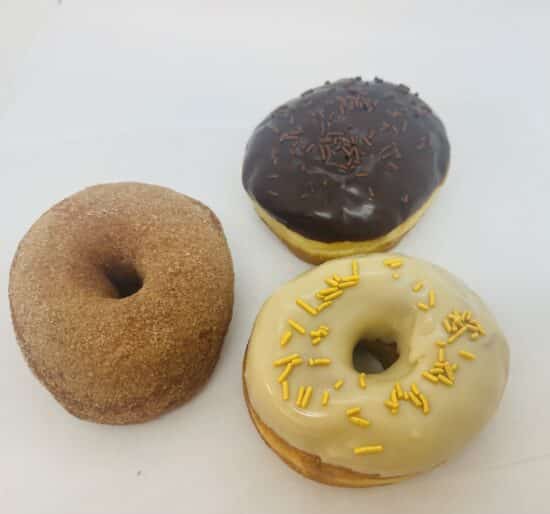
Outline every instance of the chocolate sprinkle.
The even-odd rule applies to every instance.
[[[270,115],[259,125],[249,142],[243,167],[243,184],[250,196],[272,216],[292,230],[308,238],[323,242],[368,240],[384,235],[403,222],[423,205],[437,186],[441,184],[447,172],[450,150],[443,124],[425,103],[410,92],[407,86],[395,85],[377,78],[372,83],[356,78],[341,80],[307,91],[307,100],[300,97],[290,101]],[[276,171],[280,176],[277,182],[278,199],[269,193],[269,175]]]

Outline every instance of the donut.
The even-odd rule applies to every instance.
[[[116,424],[138,423],[151,419],[190,399],[208,379],[214,369],[232,315],[233,287],[232,261],[220,222],[209,208],[193,199],[166,188],[138,183],[117,183],[90,187],[63,200],[40,217],[20,242],[10,271],[9,294],[13,325],[22,353],[34,374],[67,411],[80,418],[101,423]]]
[[[262,438],[290,467],[309,478],[326,484],[353,487],[365,487],[395,482],[429,470],[448,460],[479,432],[495,411],[502,395],[508,377],[509,353],[507,343],[494,318],[480,298],[450,273],[428,262],[404,256],[376,254],[329,261],[281,287],[266,302],[258,315],[248,343],[243,366],[244,397],[252,420]]]
[[[243,164],[242,181],[258,215],[295,255],[308,262],[318,264],[330,259],[391,249],[412,228],[427,209],[444,180],[449,166],[450,148],[444,125],[427,104],[405,86],[392,84],[377,78],[371,82],[359,78],[345,79],[306,91],[275,110],[260,123],[249,140]]]

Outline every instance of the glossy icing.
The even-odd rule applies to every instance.
[[[430,469],[445,461],[464,446],[486,423],[497,407],[507,379],[509,354],[506,341],[494,318],[480,298],[450,273],[428,262],[402,256],[403,265],[396,271],[383,264],[389,255],[374,254],[357,258],[360,279],[357,285],[349,288],[327,308],[314,317],[295,304],[298,297],[312,305],[320,304],[314,293],[325,287],[324,279],[335,274],[350,276],[352,258],[330,261],[304,274],[279,289],[264,305],[258,316],[249,342],[244,377],[251,405],[261,420],[290,445],[319,457],[324,462],[367,474],[390,477],[407,475]],[[440,349],[434,343],[449,338],[441,322],[451,310],[470,311],[483,327],[486,334],[473,341],[464,335],[445,348],[448,360],[458,364],[455,385],[434,384],[420,375],[432,367]],[[357,341],[363,337],[397,342],[400,358],[390,367],[379,374],[367,374],[365,390],[359,386],[359,374],[352,366],[352,351]],[[414,382],[429,400],[430,412],[426,415],[407,401],[394,416],[385,405],[396,382],[408,390]],[[294,369],[288,378],[289,400],[284,401],[277,378],[283,369],[274,366],[274,360],[298,352],[305,362]],[[285,347],[280,346],[281,335],[288,329],[288,318],[295,320],[308,331],[304,336],[295,331]],[[295,399],[300,386],[312,386],[312,394],[307,408],[296,407]],[[367,428],[350,423],[345,410],[360,406],[360,415],[371,423]],[[327,325],[330,333],[318,344],[312,345],[309,331]],[[365,455],[354,455],[354,448],[383,445],[383,452]],[[307,366],[308,358],[331,358],[329,366]],[[419,303],[429,303],[428,290],[435,292],[435,305],[427,311],[418,308]],[[472,352],[476,358],[471,361],[459,356],[460,351]],[[322,406],[322,397],[325,390],[331,391],[327,406]],[[413,285],[422,280],[425,287],[413,293]],[[339,380],[345,381],[338,391],[332,386]]]
[[[358,78],[340,80],[308,91],[275,110],[255,130],[247,146],[243,167],[243,185],[253,200],[279,222],[303,237],[322,242],[365,241],[381,237],[400,225],[423,206],[436,188],[443,182],[449,165],[450,147],[443,124],[426,103],[404,85],[396,85],[376,79],[370,82]]]

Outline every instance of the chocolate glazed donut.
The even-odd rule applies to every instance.
[[[247,146],[243,169],[243,184],[263,220],[299,256],[314,263],[359,252],[377,251],[391,247],[414,225],[445,178],[450,160],[450,147],[443,124],[426,103],[404,85],[396,85],[377,79],[371,82],[357,78],[339,80],[308,91],[275,110],[256,128]]]

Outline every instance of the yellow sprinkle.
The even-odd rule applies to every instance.
[[[287,382],[286,380],[282,382],[282,399],[285,401],[289,399],[289,393],[288,380]]]
[[[446,385],[451,386],[455,383],[453,381],[448,378],[444,375],[439,375],[438,377],[440,382],[444,383]]]
[[[352,281],[358,283],[359,281],[359,277],[354,275],[350,275],[342,277],[342,282],[348,282]]]
[[[462,350],[458,352],[459,354],[459,355],[468,360],[475,360],[476,358],[475,354],[472,353],[467,351]]]
[[[305,391],[305,387],[304,386],[300,386],[298,393],[297,399],[295,403],[296,406],[300,407],[302,402]]]
[[[316,338],[312,339],[312,345],[316,345],[320,343],[322,339],[321,337],[314,337]]]
[[[452,370],[455,371],[458,369],[458,364],[452,364],[451,367]]]
[[[445,354],[445,350],[444,348],[440,348],[438,351],[438,361],[440,362],[444,362],[446,361]]]
[[[357,277],[359,274],[359,268],[358,263],[356,260],[352,260],[352,275]]]
[[[406,391],[405,390],[403,394],[404,396],[404,400],[407,401],[409,400],[409,393]]]
[[[331,294],[324,297],[325,300],[327,301],[331,301],[337,298],[343,294],[344,293],[342,290],[338,290],[337,292]]]
[[[447,346],[447,345],[446,341],[441,340],[437,340],[435,344],[440,347],[443,348]]]
[[[379,453],[383,452],[383,446],[381,445],[374,445],[370,446],[358,447],[354,448],[354,454],[357,455],[363,455]]]
[[[315,365],[314,360],[313,358],[309,358],[308,360],[308,364],[309,366],[313,366]]]
[[[472,313],[469,311],[465,311],[463,314],[463,320],[467,322],[471,320]]]
[[[360,388],[364,389],[367,387],[366,378],[366,374],[364,373],[360,373],[359,376],[359,384]]]
[[[445,363],[443,362],[435,362],[433,365],[434,367],[444,369]]]
[[[303,363],[303,359],[299,357],[298,357],[294,359],[289,363],[293,366],[296,366],[301,364]]]
[[[370,424],[371,423],[367,420],[363,418],[354,416],[350,416],[352,417],[349,417],[350,422],[351,422],[361,427],[368,427]]]
[[[320,332],[317,330],[311,330],[310,332],[310,336],[313,337],[318,337],[320,336]]]
[[[448,314],[448,317],[453,321],[457,322],[462,320],[462,316],[458,311],[454,310],[452,312]]]
[[[281,383],[287,379],[293,368],[293,364],[292,363],[288,363],[283,371],[278,378],[278,382]]]
[[[398,403],[395,403],[389,400],[386,400],[384,403],[384,405],[390,409],[396,409],[400,406],[399,405]]]
[[[346,410],[346,416],[354,416],[360,413],[361,408],[359,407],[354,407]]]
[[[320,325],[319,328],[321,330],[327,331],[327,332],[329,331],[329,327],[325,325]]]
[[[436,376],[426,371],[425,370],[422,374],[423,377],[430,381],[434,383],[436,383],[439,381],[438,376]]]
[[[397,269],[401,267],[403,263],[401,259],[397,258],[391,258],[383,261],[383,264],[391,269]]]
[[[314,359],[314,365],[319,366],[329,365],[331,363],[331,359],[329,358],[318,358]]]
[[[424,283],[421,281],[417,282],[412,286],[412,291],[414,292],[418,292],[422,290],[424,286]]]
[[[447,375],[450,380],[454,381],[455,377],[455,375],[451,365],[450,364],[446,364],[445,367],[445,371]]]
[[[422,405],[423,412],[426,416],[430,411],[430,407],[426,397],[422,394],[419,395]]]
[[[432,374],[437,376],[437,375],[445,373],[445,371],[443,369],[439,368],[432,368],[428,371]]]
[[[397,394],[395,389],[392,389],[391,396],[391,402],[395,404],[398,404]]]
[[[312,386],[307,386],[307,387],[304,394],[302,399],[301,406],[303,408],[307,408],[309,404],[312,394],[313,389]]]
[[[429,294],[429,307],[431,308],[435,307],[435,293],[433,289],[430,289]]]
[[[481,325],[478,321],[474,320],[470,320],[467,324],[471,330],[477,331],[485,335],[485,331],[483,329]]]
[[[477,332],[473,333],[471,333],[470,338],[470,339],[474,341],[478,339],[479,337],[479,333]]]
[[[280,340],[280,345],[282,346],[286,346],[290,340],[292,336],[292,332],[288,331],[286,331],[283,335]]]
[[[447,343],[450,344],[452,343],[462,335],[467,329],[467,328],[468,327],[464,326],[459,329],[453,334],[448,338]]]
[[[399,382],[398,382],[394,384],[394,386],[397,396],[398,399],[403,399],[404,396],[402,388]]]
[[[414,392],[410,391],[412,392],[409,392],[409,397],[416,407],[421,407],[422,405],[422,403],[418,396]]]
[[[317,315],[317,310],[309,304],[301,299],[297,299],[295,303],[311,315],[313,316]]]
[[[467,323],[466,326],[468,329],[469,330],[473,332],[478,332],[479,330],[479,326],[472,323]]]
[[[293,353],[295,354],[292,354],[274,361],[273,364],[275,367],[283,365],[290,363],[293,359],[298,358],[300,355],[297,353]]]
[[[322,397],[322,406],[327,406],[330,398],[330,394],[328,390],[325,390]]]
[[[325,296],[335,292],[338,291],[338,287],[331,287],[322,290],[317,293],[321,295],[321,296]]]
[[[395,272],[392,274],[392,278],[395,280],[399,279],[400,277],[399,273]]]
[[[324,280],[326,284],[332,287],[336,287],[338,284],[338,282],[331,278],[328,278]]]
[[[388,258],[383,261],[383,264],[387,266],[389,266],[392,264],[397,263],[402,264],[402,260],[398,257],[391,257],[393,258]]]
[[[306,333],[306,329],[301,325],[295,321],[291,319],[289,319],[288,322],[290,326],[298,332],[303,335]]]
[[[334,388],[334,389],[338,390],[343,386],[344,382],[341,378],[340,380],[336,381],[333,386]]]
[[[318,312],[320,312],[330,306],[333,303],[330,301],[326,301],[322,303],[317,307]]]
[[[350,281],[340,282],[338,286],[341,289],[343,289],[355,286],[359,283],[358,282],[357,280],[354,280]]]
[[[449,334],[453,333],[452,332],[452,328],[448,320],[446,319],[443,320],[443,324],[445,331]]]
[[[335,275],[334,273],[333,278],[336,282],[338,282],[342,281],[342,277],[340,275],[336,274]]]
[[[419,395],[420,393],[420,392],[415,382],[411,385],[411,389],[412,391],[415,395]]]
[[[421,302],[420,302],[416,304],[418,305],[417,306],[420,310],[427,311],[429,310],[429,307],[425,304]]]

